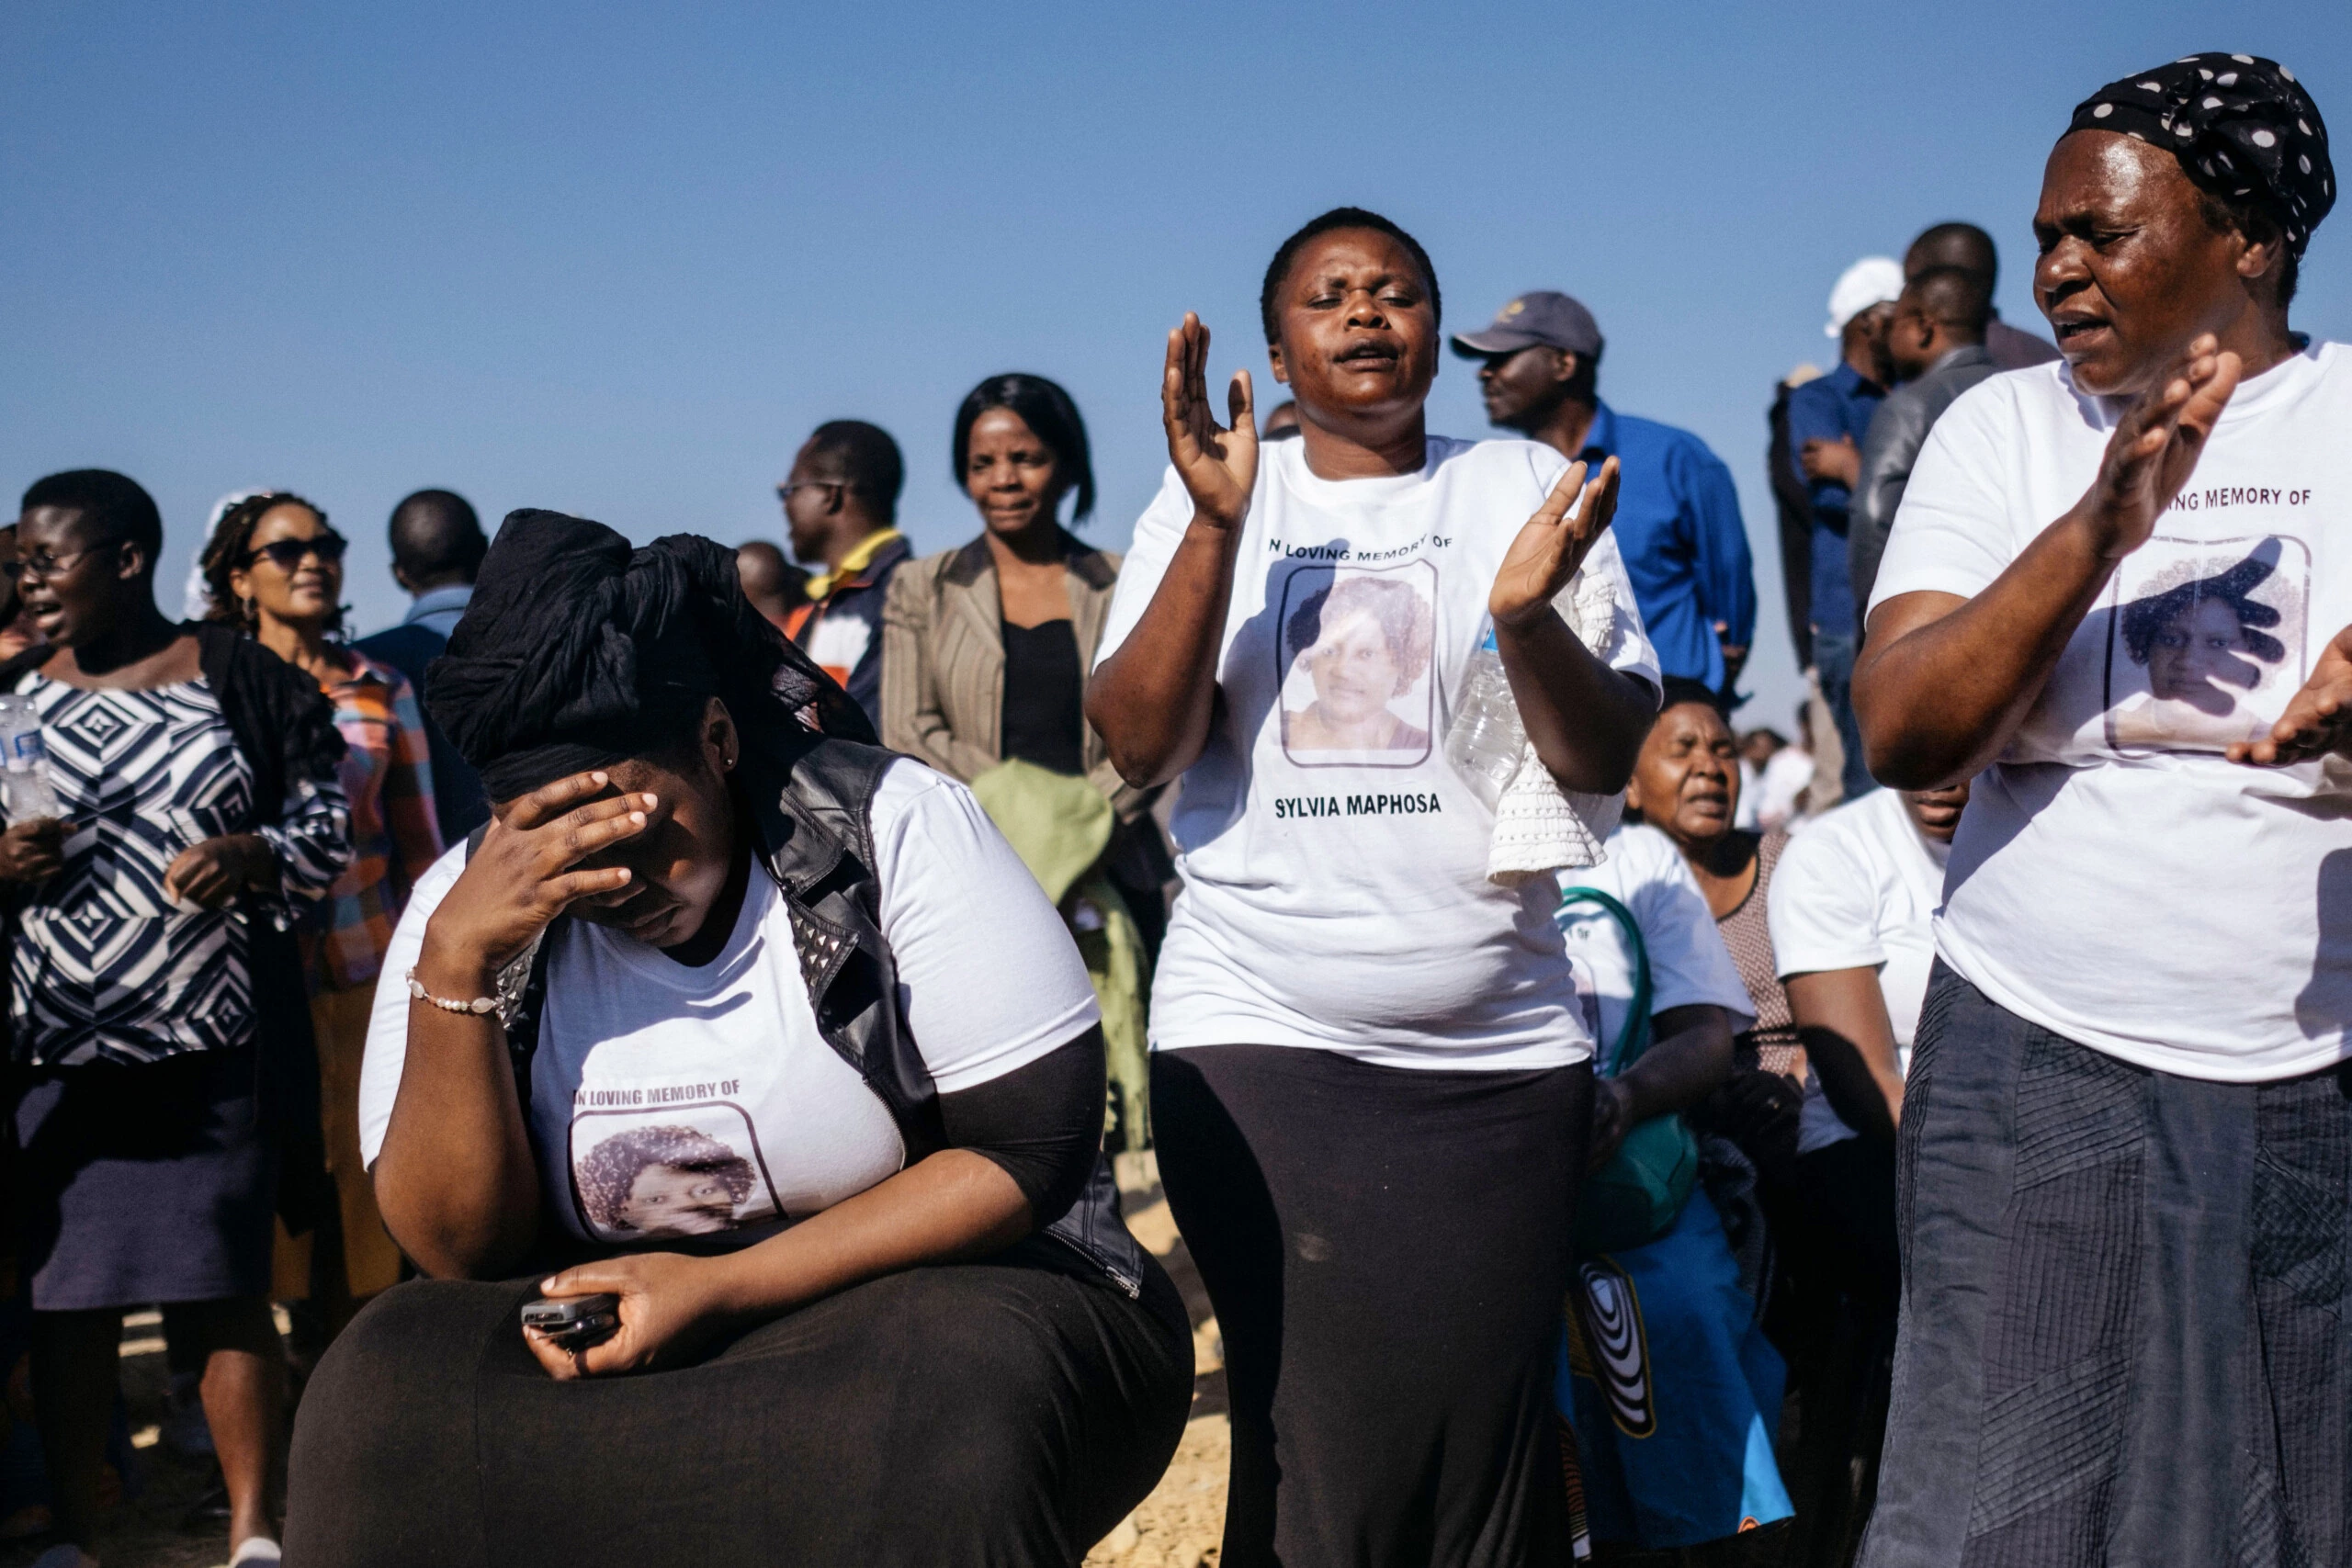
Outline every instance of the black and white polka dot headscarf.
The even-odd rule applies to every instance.
[[[2257,200],[2278,219],[2290,249],[2300,256],[2312,232],[2334,205],[2335,186],[2324,124],[2312,98],[2289,70],[2272,61],[2244,54],[2211,52],[2190,56],[2117,81],[2098,90],[2075,109],[2069,130],[2097,130],[2119,132],[2175,152],[2188,175],[2202,189],[2229,201]]]

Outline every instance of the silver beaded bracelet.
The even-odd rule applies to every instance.
[[[486,996],[465,1001],[441,998],[431,994],[417,978],[415,970],[413,966],[406,974],[407,987],[413,998],[426,1002],[438,1009],[454,1013],[471,1015],[485,1015],[500,1010],[498,999]]]

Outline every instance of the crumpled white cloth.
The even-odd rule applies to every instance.
[[[1598,866],[1606,857],[1603,842],[1618,825],[1623,811],[1623,794],[1594,795],[1565,790],[1542,761],[1532,741],[1524,745],[1520,763],[1498,801],[1487,870],[1488,881],[1514,888],[1532,877],[1553,872]],[[1604,656],[1614,640],[1617,602],[1609,578],[1579,570],[1555,605],[1579,639],[1598,656]]]

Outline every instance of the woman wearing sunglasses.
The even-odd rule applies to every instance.
[[[347,748],[341,778],[350,803],[354,857],[301,929],[302,951],[317,1045],[326,1157],[337,1189],[341,1246],[315,1237],[308,1268],[309,1294],[331,1335],[367,1297],[397,1281],[401,1257],[380,1221],[358,1153],[358,1076],[376,979],[408,892],[443,851],[435,808],[426,736],[413,690],[402,673],[341,643],[344,540],[317,506],[291,493],[264,491],[232,504],[218,523],[202,556],[212,621],[240,630],[312,678],[332,704]],[[288,1272],[301,1280],[301,1259],[281,1257],[281,1291]]]

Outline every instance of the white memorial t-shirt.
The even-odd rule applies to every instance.
[[[1633,915],[1651,965],[1651,1014],[1685,1005],[1712,1005],[1725,1009],[1735,1035],[1754,1025],[1753,1004],[1701,889],[1674,843],[1654,827],[1634,823],[1621,828],[1605,842],[1609,858],[1600,866],[1560,874],[1562,890],[1585,886],[1611,895]],[[1582,1026],[1600,1042],[1604,1057],[1612,1053],[1625,1023],[1636,980],[1633,954],[1619,921],[1607,908],[1589,901],[1565,902],[1555,911],[1576,978]]]
[[[1557,883],[1544,875],[1510,890],[1486,879],[1494,816],[1445,761],[1442,743],[1465,661],[1484,637],[1491,583],[1509,547],[1568,464],[1552,448],[1522,441],[1468,443],[1430,436],[1425,468],[1406,476],[1332,481],[1311,473],[1299,441],[1267,444],[1240,540],[1218,669],[1218,705],[1205,753],[1184,775],[1171,826],[1183,880],[1154,978],[1151,1034],[1156,1050],[1236,1043],[1322,1048],[1378,1065],[1519,1069],[1573,1065],[1590,1054],[1553,912]],[[1190,499],[1172,468],[1134,532],[1097,659],[1112,656],[1141,619],[1193,515]],[[1657,684],[1658,673],[1612,538],[1603,535],[1584,567],[1612,582],[1618,608],[1605,661]]]
[[[1883,788],[1820,816],[1802,837],[1792,839],[1780,859],[1769,894],[1768,920],[1778,974],[1784,982],[1794,975],[1869,967],[1875,969],[1897,1052],[1898,1069],[1906,1073],[1934,953],[1933,917],[1940,898],[1950,846],[1921,835],[1896,790]],[[1817,1072],[1808,1064],[1797,1148],[1801,1155],[1857,1135],[1826,1100]]]
[[[2142,1066],[2211,1081],[2265,1081],[2321,1070],[2343,1058],[2352,1006],[2352,765],[2335,758],[2276,771],[2229,763],[2221,748],[2267,732],[2352,612],[2352,364],[2334,344],[2314,346],[2238,387],[2181,493],[2085,616],[2010,747],[1976,782],[1952,851],[1936,936],[1940,955],[2000,1007],[2066,1037]],[[2075,393],[2063,363],[1993,377],[1956,400],[1933,428],[1902,502],[1874,592],[1873,605],[1915,591],[1975,595],[2087,491],[2122,406]]]
[[[874,1185],[902,1168],[905,1148],[887,1106],[819,1033],[784,902],[772,877],[756,863],[733,932],[718,958],[692,968],[610,929],[566,920],[555,933],[528,1109],[546,1202],[572,1235],[621,1246],[728,1232],[727,1242],[746,1246]],[[887,771],[872,804],[882,931],[893,953],[907,1021],[939,1093],[954,1093],[999,1077],[1049,1054],[1100,1020],[1092,987],[1060,916],[965,787],[905,759]],[[360,1092],[361,1149],[369,1167],[379,1154],[402,1073],[411,1007],[405,978],[421,951],[425,922],[464,868],[463,844],[446,854],[419,883],[394,934],[372,1014]]]

